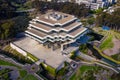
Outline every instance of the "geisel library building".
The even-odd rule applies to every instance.
[[[58,60],[60,61],[62,61],[55,64],[54,60],[49,59],[49,55],[53,55],[51,58],[54,58],[54,56],[54,54],[56,58],[58,53],[59,54],[61,54],[58,57],[63,56],[62,54],[68,54],[73,51],[79,48],[75,46],[74,45],[74,44],[78,38],[79,38],[88,32],[87,28],[83,27],[82,23],[76,17],[72,15],[67,14],[60,12],[53,11],[49,11],[42,15],[38,15],[35,19],[32,19],[32,22],[31,20],[28,28],[25,32],[25,35],[29,38],[33,40],[38,42],[41,47],[38,52],[39,54],[38,53],[39,58],[43,59],[47,62],[46,63],[55,68],[57,68],[60,64],[66,60],[67,59]],[[29,45],[33,43],[28,42],[26,45],[25,44],[22,39],[20,40],[12,43],[15,45],[16,45],[21,48],[23,47],[27,45],[28,47],[31,47]],[[35,53],[32,53],[32,50],[30,53],[34,55],[36,52],[37,54],[37,51],[35,51]],[[26,47],[22,50],[28,50]],[[43,49],[40,52],[40,50],[42,47]],[[48,50],[49,49],[48,53],[46,52],[44,52]],[[48,56],[46,59],[45,56],[47,56]],[[40,56],[42,55],[44,55],[44,56]],[[51,61],[51,62],[48,61],[52,60]],[[23,43],[24,45],[22,45]],[[36,54],[35,56],[37,56]],[[23,46],[20,46],[21,45]],[[42,51],[43,50],[45,51]]]
[[[59,12],[51,12],[53,11],[49,12],[43,15],[37,17],[31,21],[30,22],[28,29],[26,32],[26,35],[36,40],[44,45],[48,45],[48,47],[51,47],[54,51],[57,47],[61,48],[61,52],[62,51],[66,48],[64,47],[67,46],[71,43],[76,41],[75,40],[83,34],[87,29],[88,28],[83,27],[81,22],[77,21],[77,18],[72,15],[67,14]]]

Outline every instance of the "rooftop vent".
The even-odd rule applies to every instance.
[[[54,21],[56,21],[62,19],[62,15],[57,13],[58,12],[53,12],[51,13],[44,18],[50,19]]]

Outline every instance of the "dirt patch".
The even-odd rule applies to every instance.
[[[120,52],[120,40],[116,39],[113,39],[114,47],[113,48],[104,50],[103,53],[109,56],[116,54]]]

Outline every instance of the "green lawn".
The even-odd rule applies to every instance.
[[[107,49],[112,48],[114,45],[112,41],[114,37],[115,38],[116,33],[112,30],[106,31],[107,30],[102,30],[102,28],[101,27],[97,27],[93,29],[96,33],[100,34],[106,37],[103,41],[100,46],[100,49],[103,51]]]
[[[24,80],[39,80],[34,76],[29,74],[29,75],[26,76]]]
[[[10,66],[14,66],[15,67],[20,68],[20,67],[16,65],[6,61],[0,59],[0,65]]]
[[[27,56],[31,58],[34,62],[38,61],[39,59],[33,55],[29,53],[27,53]]]
[[[115,44],[111,41],[116,38],[116,39],[120,39],[120,33],[113,30],[105,31],[107,30],[102,30],[102,28],[100,27],[96,27],[92,29],[97,33],[102,34],[100,35],[106,36],[106,37],[105,41],[104,39],[100,46],[100,49],[103,51],[107,49],[112,48],[114,45]]]
[[[76,80],[74,79],[78,80],[76,78],[76,74],[73,74],[71,78],[69,79],[72,80]]]
[[[26,70],[19,70],[20,76],[22,80],[23,78],[26,78],[24,80],[39,80],[34,76],[33,75],[30,75],[31,74],[27,75],[27,71]],[[18,65],[12,64],[12,63],[0,59],[0,65],[4,65],[4,66],[14,66],[14,67],[17,67],[18,69],[21,69],[21,67],[17,66]],[[27,75],[27,76],[26,76]]]
[[[94,31],[107,37],[106,38],[105,41],[104,39],[100,46],[100,48],[99,46],[100,50],[98,49],[97,49],[101,55],[108,59],[109,59],[114,62],[118,64],[120,64],[120,55],[118,54],[113,55],[110,57],[103,54],[102,51],[107,50],[105,49],[113,48],[114,47],[114,43],[112,42],[114,38],[115,39],[119,39],[120,41],[120,33],[113,30],[109,30],[109,31],[102,30],[102,28],[101,27],[98,27],[94,28]],[[119,44],[118,43],[118,45],[119,45]]]
[[[82,75],[85,71],[90,70],[95,70],[95,71],[100,67],[92,66],[88,66],[84,65],[80,67],[79,70],[81,73]]]
[[[89,72],[89,71],[93,73],[101,68],[97,66],[90,66],[84,65],[80,67],[78,71],[74,74],[73,75],[70,79],[71,80],[82,80],[82,75],[83,77],[84,72]],[[91,75],[92,75],[92,74],[91,73]]]
[[[23,78],[27,75],[27,71],[25,70],[20,70],[19,73],[20,73],[20,77]]]
[[[100,46],[100,48],[102,51],[106,49],[112,48],[114,45],[112,41],[113,40],[113,36],[112,35],[108,35],[106,39],[104,40]]]

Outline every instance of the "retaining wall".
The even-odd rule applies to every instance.
[[[14,44],[12,43],[10,43],[10,46],[17,51],[22,54],[22,55],[27,56],[27,52],[26,52]]]

